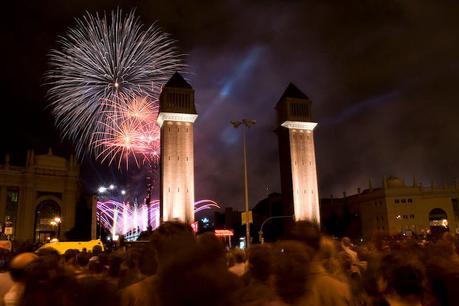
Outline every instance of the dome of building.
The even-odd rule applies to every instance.
[[[389,188],[397,188],[404,187],[406,186],[404,182],[400,178],[392,176],[390,176],[386,181],[388,189]]]

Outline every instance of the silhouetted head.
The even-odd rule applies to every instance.
[[[88,253],[78,253],[76,256],[76,265],[83,268],[87,266],[89,262],[90,256]]]
[[[29,267],[40,258],[36,255],[37,254],[27,252],[29,253],[22,253],[16,256],[11,260],[10,265],[10,273],[12,280],[16,282],[20,282],[25,281],[28,267]]]
[[[297,241],[284,241],[277,243],[274,247],[274,281],[276,292],[283,301],[289,304],[294,304],[305,295],[308,284],[307,285],[309,269],[312,257],[312,249],[308,248],[305,244]]]
[[[321,233],[318,224],[308,221],[297,221],[293,226],[290,232],[289,236],[291,240],[299,241],[316,252],[319,250],[321,237]]]
[[[95,245],[92,249],[92,254],[93,256],[97,256],[103,252],[102,249],[103,248],[99,245]]]
[[[246,260],[246,256],[244,250],[243,250],[236,248],[234,249],[232,249],[231,252],[234,258],[235,263],[244,263]]]
[[[188,225],[177,221],[168,221],[159,226],[153,233],[151,237],[151,241],[156,253],[159,265],[163,264],[163,262],[167,261],[170,256],[180,250],[188,246],[192,246],[196,242],[192,228]]]
[[[263,245],[253,245],[248,251],[248,263],[249,261],[248,269],[251,276],[255,279],[264,282],[268,280],[271,275],[273,271],[273,257],[271,247],[265,244]]]
[[[404,252],[403,254],[397,253],[392,253],[394,254],[387,255],[382,259],[379,271],[381,281],[380,290],[384,293],[394,293],[403,298],[414,296],[422,300],[424,293],[424,287],[426,279],[423,265],[414,258],[408,258]]]
[[[228,271],[225,262],[224,246],[211,234],[202,236],[196,241],[187,234],[185,236],[179,235],[175,235],[169,236],[169,242],[173,249],[169,249],[167,261],[160,262],[158,273],[158,292],[161,305],[166,306],[199,305],[208,305],[217,306],[230,305],[231,301],[230,295],[237,290],[238,279]]]
[[[350,238],[346,237],[343,237],[341,240],[342,245],[345,247],[350,247],[352,246],[352,242],[351,242]]]

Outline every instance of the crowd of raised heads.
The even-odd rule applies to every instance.
[[[456,238],[450,234],[444,234],[438,241],[426,242],[408,238],[403,240],[386,240],[382,236],[356,246],[349,238],[335,239],[321,234],[316,224],[298,221],[285,239],[271,244],[253,245],[247,250],[227,249],[221,240],[209,233],[196,236],[188,225],[177,222],[166,222],[150,234],[147,241],[107,252],[98,247],[88,252],[69,250],[62,256],[53,249],[40,249],[35,252],[22,252],[2,261],[4,270],[0,275],[1,304],[24,306],[93,306],[152,306],[207,305],[220,306],[243,305],[268,305],[273,306],[296,305],[335,306],[360,305],[364,306],[401,305],[459,305],[459,258]]]

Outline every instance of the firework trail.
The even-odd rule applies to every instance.
[[[113,161],[130,153],[136,153],[134,149],[128,148],[127,143],[123,154],[117,154],[101,143],[108,144],[104,137],[117,134],[122,131],[126,132],[140,126],[129,121],[123,113],[121,118],[114,113],[127,101],[131,101],[133,97],[147,98],[152,105],[158,102],[159,89],[174,72],[183,70],[182,57],[174,46],[174,41],[155,24],[147,28],[143,27],[132,11],[128,14],[123,14],[119,9],[106,16],[92,15],[88,13],[82,18],[76,20],[76,26],[69,29],[67,33],[58,40],[59,48],[50,52],[49,59],[50,69],[45,76],[49,86],[48,95],[54,117],[63,137],[75,143],[77,155],[81,157],[86,153],[95,154],[100,157],[107,155],[106,159]],[[109,149],[104,154],[100,152]]]

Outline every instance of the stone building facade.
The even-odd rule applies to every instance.
[[[73,155],[68,159],[54,155],[51,148],[47,154],[35,154],[33,150],[28,150],[25,166],[11,165],[9,155],[6,155],[4,164],[0,166],[0,222],[4,233],[9,235],[11,239],[20,240],[31,240],[45,242],[57,236],[62,239],[65,233],[75,225],[75,212],[77,200],[79,196],[79,166]]]
[[[329,227],[335,224],[349,223],[346,235],[356,230],[350,231],[351,227],[355,228],[360,227],[360,236],[367,238],[376,233],[380,233],[388,235],[419,235],[439,233],[447,231],[459,234],[459,184],[437,186],[439,185],[424,186],[417,184],[415,180],[410,184],[406,184],[402,179],[395,177],[390,177],[383,180],[383,186],[375,188],[371,187],[362,191],[358,190],[356,194],[336,199],[322,199],[321,204],[322,215],[328,220],[324,223]],[[339,216],[348,216],[340,220]]]

